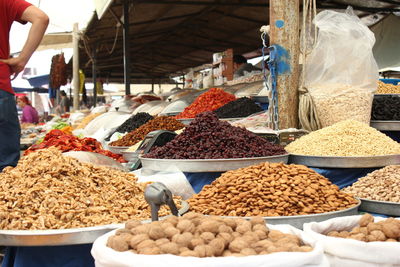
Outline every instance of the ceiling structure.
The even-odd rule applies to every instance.
[[[242,54],[252,52],[255,56],[261,45],[259,28],[269,24],[269,1],[263,0],[130,0],[129,18],[130,32],[130,70],[132,83],[168,82],[170,77],[180,75],[188,68],[212,62],[212,53],[223,51],[229,48],[233,48],[235,54]],[[96,59],[97,75],[111,82],[123,82],[124,78],[123,41],[123,0],[114,0],[100,21],[95,14],[86,28],[80,46],[80,66],[88,77],[92,76],[92,59],[94,55]],[[361,17],[381,12],[400,12],[400,0],[323,0],[317,1],[318,9],[344,9],[351,4]]]

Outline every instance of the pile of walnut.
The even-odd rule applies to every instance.
[[[206,257],[262,255],[278,252],[308,252],[312,250],[311,246],[304,245],[297,235],[285,234],[279,231],[268,229],[262,217],[255,217],[248,221],[240,218],[234,219],[200,215],[195,213],[188,213],[181,217],[171,217],[162,221],[158,221],[147,224],[143,224],[137,221],[131,221],[127,222],[125,228],[117,231],[115,235],[109,237],[107,246],[117,251],[130,251],[134,253],[150,255],[163,254],[171,254],[181,256]]]
[[[49,148],[32,153],[22,158],[16,168],[6,167],[0,175],[0,229],[9,230],[37,230],[74,228],[95,226],[118,223],[123,223],[131,219],[137,219],[142,220],[150,218],[150,208],[144,198],[144,189],[146,184],[137,183],[137,178],[131,174],[114,169],[81,162],[73,158],[63,156],[57,148]],[[171,213],[163,206],[159,216],[164,216]]]
[[[354,228],[350,231],[332,231],[327,234],[327,236],[353,239],[361,241],[370,242],[378,241],[387,242],[400,242],[400,220],[389,218],[375,223],[373,215],[368,214],[364,214],[361,218],[358,226]]]
[[[226,172],[209,185],[204,186],[201,192],[195,195],[188,200],[191,211],[207,215],[246,216],[287,216],[313,214],[342,210],[354,206],[358,201],[349,194],[339,191],[339,188],[324,177],[303,165],[288,165],[280,163],[270,163],[266,162],[261,164]]]

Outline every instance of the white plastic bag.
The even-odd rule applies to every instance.
[[[379,267],[400,266],[400,242],[364,242],[356,240],[333,237],[331,237],[324,235],[331,231],[350,230],[359,225],[360,215],[353,216],[340,217],[317,223],[316,222],[304,224],[304,229],[305,233],[318,242],[321,242],[324,248],[325,253],[332,267],[352,267],[356,266],[369,267]],[[385,218],[375,217],[375,222],[379,221]]]
[[[354,119],[369,124],[373,97],[373,92],[377,89],[378,73],[378,67],[373,55],[372,49],[375,42],[375,38],[373,32],[368,27],[364,25],[358,17],[354,15],[352,9],[349,7],[345,13],[341,13],[329,10],[320,12],[315,18],[314,22],[318,29],[318,35],[315,47],[309,56],[305,65],[305,85],[312,97],[315,104],[316,111],[322,126],[325,127],[346,119]]]
[[[95,267],[155,267],[163,266],[186,267],[244,267],[298,267],[303,266],[314,267],[319,266],[324,267],[329,265],[325,256],[324,256],[321,244],[317,243],[312,240],[301,231],[288,225],[268,225],[269,228],[279,230],[285,233],[290,233],[299,236],[305,243],[313,246],[313,251],[309,252],[281,252],[264,255],[241,257],[211,257],[205,258],[187,257],[183,257],[165,254],[161,255],[140,255],[129,252],[118,252],[106,246],[107,241],[109,236],[115,234],[115,230],[100,237],[94,242],[91,253],[95,260]]]

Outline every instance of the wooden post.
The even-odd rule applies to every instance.
[[[79,32],[78,23],[74,23],[73,28],[73,110],[76,111],[79,109],[79,58],[79,46],[78,48],[79,42]]]
[[[281,58],[282,62],[280,62],[284,67],[278,69],[277,89],[278,93],[279,117],[279,129],[296,128],[298,127],[298,107],[299,99],[298,95],[299,77],[299,63],[298,65],[300,43],[299,36],[299,0],[270,0],[270,45],[276,45],[280,48],[278,53],[284,54]]]

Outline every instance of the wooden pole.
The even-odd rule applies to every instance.
[[[130,89],[130,85],[131,81],[130,77],[131,73],[130,46],[130,36],[129,29],[130,31],[129,22],[130,24],[129,9],[130,1],[128,0],[124,0],[123,3],[123,13],[124,17],[123,32],[123,44],[124,66],[124,77],[125,91],[125,95],[129,95],[131,94]]]
[[[298,128],[298,105],[299,99],[298,95],[299,77],[299,50],[300,46],[299,33],[299,0],[270,0],[270,45],[277,45],[280,60],[278,70],[277,88],[278,94],[279,116],[279,129]]]
[[[78,23],[74,23],[73,28],[73,110],[76,111],[79,109],[79,45],[79,30]]]

